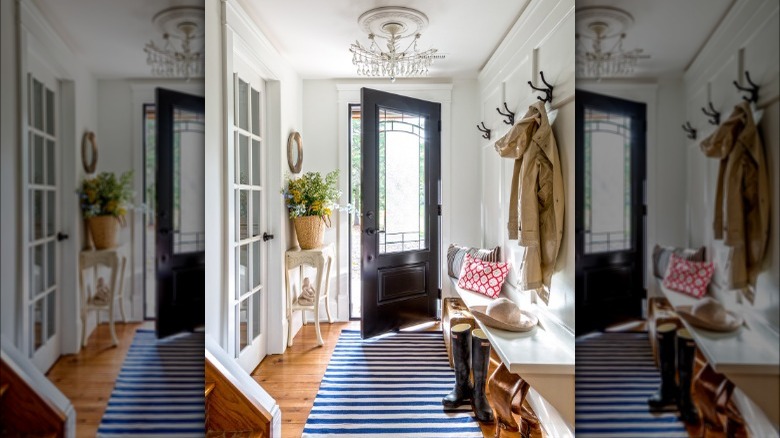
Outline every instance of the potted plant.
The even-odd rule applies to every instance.
[[[333,210],[338,208],[337,202],[341,196],[341,192],[338,188],[338,170],[334,170],[323,178],[319,172],[307,172],[295,180],[288,176],[285,187],[282,191],[290,216],[293,222],[301,249],[314,249],[322,246],[325,226],[331,227],[330,216]]]
[[[85,178],[78,190],[82,214],[86,222],[96,249],[108,249],[116,246],[118,230],[119,225],[125,226],[125,216],[128,205],[132,198],[133,194],[131,190],[132,172],[128,171],[118,177],[112,172],[103,172],[92,178]]]

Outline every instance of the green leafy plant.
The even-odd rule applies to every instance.
[[[92,178],[85,178],[77,191],[79,195],[83,218],[89,218],[97,216],[113,216],[122,219],[127,212],[127,208],[133,197],[132,186],[132,171],[128,171],[117,177],[113,172],[103,172]]]
[[[293,179],[288,176],[282,193],[285,198],[290,218],[305,216],[329,216],[335,208],[339,208],[337,202],[343,193],[338,188],[338,182],[339,170],[334,170],[323,178],[319,172],[307,172],[299,178]]]

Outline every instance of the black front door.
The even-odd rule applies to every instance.
[[[162,337],[204,325],[204,286],[205,278],[204,259],[205,181],[204,98],[158,88],[156,92],[157,124],[156,140],[157,150],[156,191],[157,218],[156,223],[156,253],[157,299],[156,326],[157,336]]]
[[[362,267],[362,303],[361,336],[367,338],[413,324],[432,320],[436,317],[439,285],[440,108],[439,104],[364,88],[361,92],[362,205],[363,211],[361,247]]]
[[[581,334],[604,328],[612,324],[641,316],[641,304],[645,294],[643,278],[644,266],[645,204],[643,189],[645,184],[645,104],[577,90],[576,100],[576,333]]]

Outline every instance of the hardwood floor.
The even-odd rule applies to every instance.
[[[299,438],[301,435],[329,361],[341,331],[345,329],[359,330],[361,324],[357,321],[346,323],[320,324],[324,346],[317,346],[314,324],[305,325],[294,339],[294,345],[281,355],[267,356],[253,372],[252,376],[279,404],[282,414],[282,437]],[[481,424],[484,437],[494,437],[495,426]],[[520,437],[517,433],[513,434],[504,432],[501,436],[505,438]],[[441,330],[437,324],[427,329],[432,330]]]
[[[153,328],[153,323],[117,323],[115,327],[119,345],[113,348],[108,324],[99,325],[89,338],[87,347],[83,348],[79,354],[62,356],[48,372],[47,376],[72,403],[76,411],[76,429],[78,437],[95,437],[99,425],[123,362],[138,328]]]

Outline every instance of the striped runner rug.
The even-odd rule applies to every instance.
[[[303,437],[346,437],[350,436],[371,437],[483,437],[480,427],[474,418],[469,405],[453,410],[445,410],[440,401],[454,386],[454,374],[449,364],[441,332],[399,332],[361,341],[359,331],[343,330],[330,361],[303,431]]]
[[[204,360],[205,342],[203,333],[186,333],[158,340],[153,330],[138,329],[126,357],[98,429],[97,436],[106,438],[117,437],[203,437],[205,433],[204,392]]]
[[[650,413],[646,400],[656,391],[660,383],[660,375],[654,361],[647,332],[615,333],[610,332],[589,335],[578,338],[575,345],[576,363],[575,367],[576,415],[576,437],[681,437],[689,437],[684,424],[677,417],[677,412],[673,407],[661,413]]]

